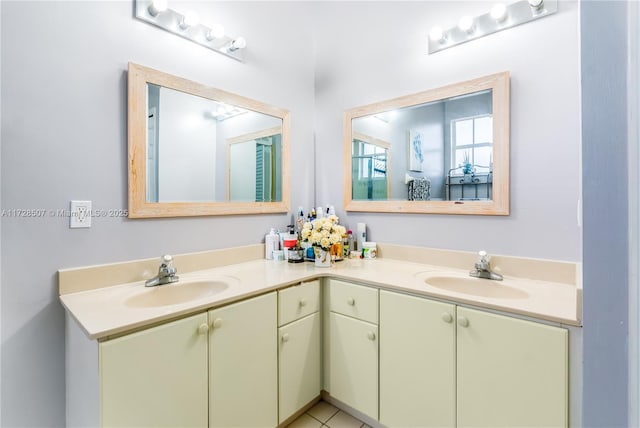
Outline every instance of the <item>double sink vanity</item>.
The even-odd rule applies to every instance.
[[[569,386],[573,381],[574,354],[570,362],[569,343],[580,338],[581,291],[576,264],[494,256],[493,267],[505,276],[503,282],[469,277],[475,254],[382,244],[376,260],[344,260],[327,269],[262,259],[263,245],[181,255],[174,259],[181,280],[172,284],[146,288],[143,281],[156,273],[158,260],[147,260],[59,271],[61,300],[67,311],[67,417],[69,426],[153,426],[268,427],[285,426],[321,396],[375,426],[569,426],[570,405]]]
[[[59,271],[60,299],[66,310],[66,397],[67,426],[285,427],[321,397],[375,427],[580,427],[582,289],[578,263],[496,256],[491,261],[496,281],[469,276],[470,269],[483,265],[473,253],[378,243],[377,260],[348,259],[327,268],[264,259],[264,244],[175,256],[178,281],[146,288],[144,283],[158,272],[158,259],[151,259]],[[287,110],[131,63],[128,76],[129,182],[129,218],[141,218],[280,213],[290,213],[290,116]],[[509,72],[503,72],[345,111],[344,118],[344,211],[509,216]],[[190,155],[190,164],[181,172],[170,157],[160,156],[159,146]],[[179,115],[195,112],[204,133],[187,134]],[[205,152],[189,149],[200,141],[216,142]],[[193,188],[195,175],[209,185]],[[203,158],[217,167],[197,168]],[[193,109],[175,108],[177,100]],[[238,162],[250,157],[250,167]]]

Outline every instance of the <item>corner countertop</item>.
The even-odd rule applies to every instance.
[[[318,268],[309,262],[294,264],[281,261],[263,260],[253,260],[181,274],[178,284],[206,280],[222,280],[229,284],[228,288],[220,292],[183,303],[151,307],[132,307],[129,303],[132,296],[155,291],[144,286],[144,280],[60,295],[60,299],[65,308],[77,321],[89,338],[101,340],[130,331],[202,311],[300,283],[323,277],[335,278],[380,288],[440,299],[454,303],[495,310],[573,326],[581,326],[581,290],[573,284],[513,277],[505,275],[510,287],[519,289],[528,294],[528,298],[495,298],[465,294],[434,287],[424,282],[424,276],[430,274],[467,275],[468,271],[460,269],[392,259],[380,258],[369,260],[351,259],[335,263],[331,268]]]

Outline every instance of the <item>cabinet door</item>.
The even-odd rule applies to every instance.
[[[378,419],[378,326],[373,324],[331,312],[330,317],[330,374],[331,396],[375,419]]]
[[[457,311],[458,320],[457,339],[457,427],[566,427],[568,422],[568,356],[568,330],[460,307]]]
[[[281,423],[311,401],[320,395],[321,389],[321,363],[320,330],[320,316],[318,312],[282,327],[279,330],[279,422]]]
[[[274,292],[269,294],[210,311],[209,316],[211,327],[209,346],[209,427],[274,427],[278,424],[277,377],[277,298]]]
[[[201,427],[207,425],[207,314],[201,314],[162,325],[99,344],[99,354],[101,385],[101,422],[103,427]]]
[[[386,291],[380,291],[380,421],[383,425],[391,427],[455,427],[455,306],[425,299]]]

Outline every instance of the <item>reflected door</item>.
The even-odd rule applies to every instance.
[[[279,129],[277,134],[269,135],[247,140],[240,139],[228,142],[228,200],[242,202],[269,202],[282,200],[282,153],[281,136]],[[276,131],[269,130],[270,134]]]
[[[363,135],[358,135],[358,137],[353,139],[352,158],[352,191],[353,199],[360,200],[386,200],[389,196],[389,150],[388,143]]]

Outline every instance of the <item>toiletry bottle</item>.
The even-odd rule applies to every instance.
[[[348,258],[349,254],[349,243],[348,236],[349,236],[347,232],[345,232],[345,233],[342,237],[342,258]]]
[[[271,228],[269,233],[265,237],[265,258],[269,260],[273,260],[273,251],[278,250],[279,248],[279,237],[274,228]]]
[[[305,219],[302,207],[299,207],[298,210],[298,215],[296,221],[296,225],[297,231],[299,234],[302,229],[305,221]]]
[[[318,206],[316,210],[316,218],[318,218],[318,219],[323,217],[323,210],[321,206]]]
[[[348,254],[355,250],[354,243],[353,232],[350,230],[347,231],[347,236],[348,244],[347,246],[348,250]]]
[[[357,223],[356,240],[357,247],[356,250],[360,252],[363,248],[363,243],[367,241],[366,230],[366,224],[364,223]]]
[[[336,212],[334,206],[329,206],[328,210],[328,214],[331,215],[336,215]]]

